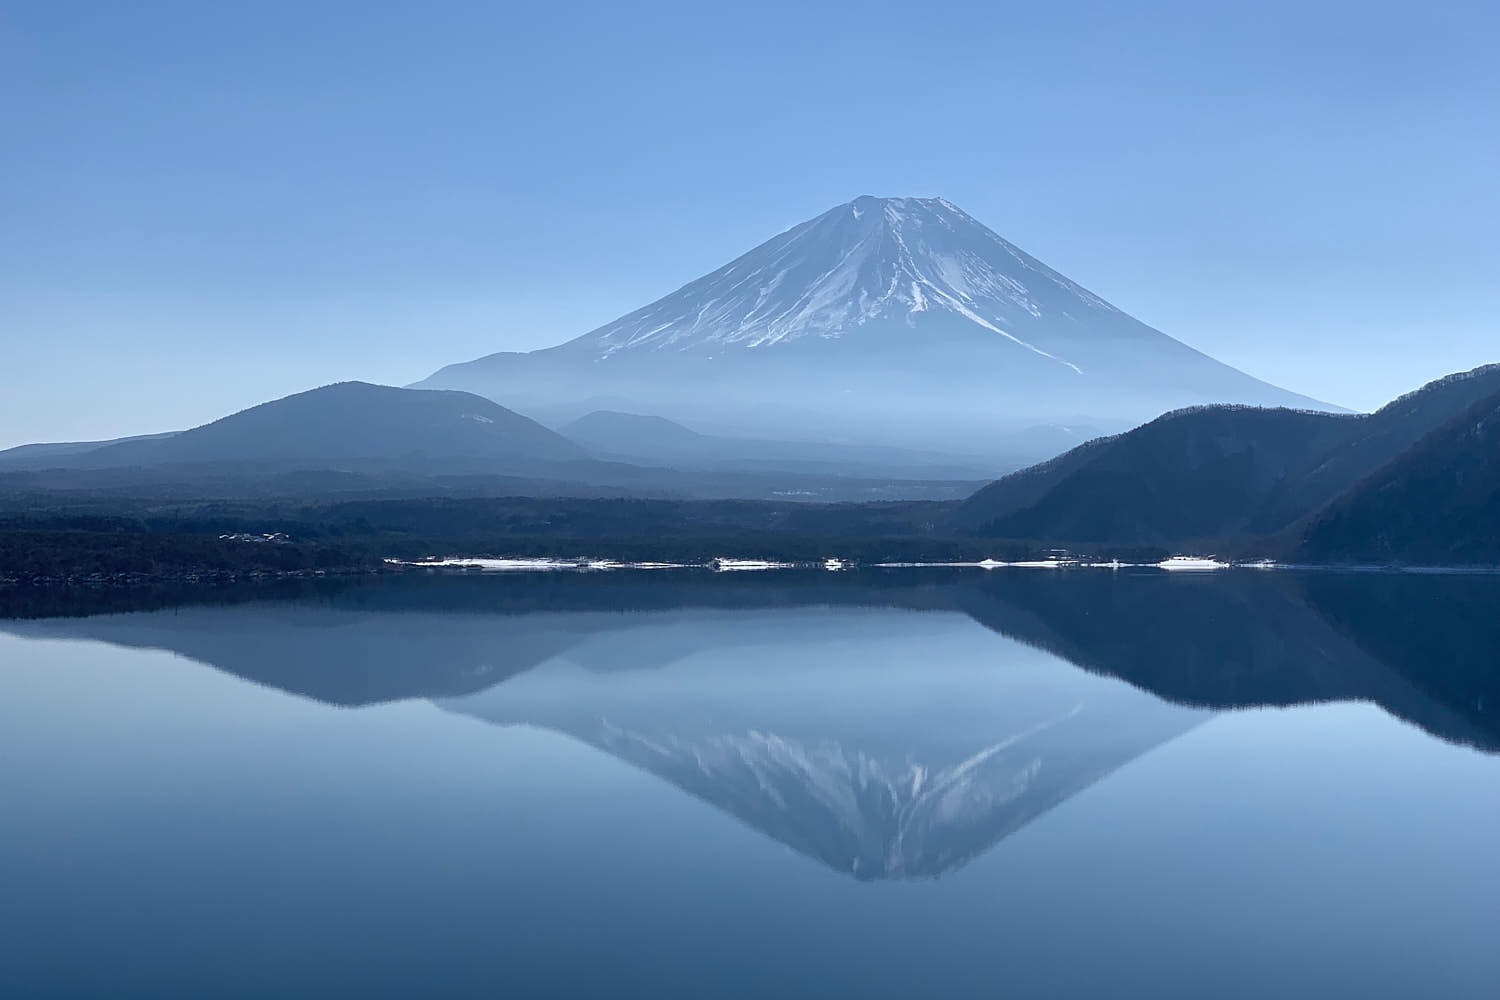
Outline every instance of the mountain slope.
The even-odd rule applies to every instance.
[[[1067,541],[1159,544],[1276,532],[1311,513],[1488,394],[1500,390],[1500,364],[1433,382],[1369,415],[1350,416],[1281,409],[1209,407],[1172,412],[1125,434],[1093,441],[1044,464],[1007,476],[973,495],[953,517],[954,528],[989,536]]]
[[[119,442],[76,454],[42,453],[30,467],[104,468],[196,463],[224,463],[331,468],[407,463],[443,467],[486,468],[495,462],[514,459],[564,461],[586,457],[584,449],[530,419],[483,398],[461,392],[412,390],[347,381],[273,400],[172,436]]]
[[[1130,423],[1179,405],[1220,401],[1321,407],[1316,402],[1253,379],[1141,323],[1031,257],[944,200],[865,196],[803,223],[656,302],[558,347],[526,354],[503,353],[443,369],[419,385],[465,389],[500,398],[550,419],[568,419],[598,407],[650,412],[706,429],[748,434],[969,447],[998,431],[1047,422],[1075,423],[1081,414]]]
[[[1500,565],[1500,395],[1499,391],[1429,435],[1337,499],[1309,524],[1299,550],[1302,557],[1317,561],[1365,562],[1448,565],[1461,564]]]

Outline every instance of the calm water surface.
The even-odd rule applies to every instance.
[[[907,571],[898,573],[704,574],[407,578],[236,602],[0,623],[0,996],[1287,997],[1495,997],[1500,955],[1500,581],[1493,577]],[[28,613],[97,610],[31,601]]]

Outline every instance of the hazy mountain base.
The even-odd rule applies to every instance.
[[[638,464],[667,466],[681,470],[700,469],[735,470],[763,474],[774,471],[793,472],[805,475],[931,480],[938,479],[987,481],[1033,462],[1043,460],[1099,434],[1091,427],[1038,426],[1009,436],[996,444],[989,457],[856,444],[707,435],[660,417],[600,410],[558,427],[559,432],[594,451],[597,456]],[[1000,452],[1014,457],[1002,460],[992,457]]]
[[[1235,370],[1140,322],[1040,262],[943,199],[875,198],[866,195],[792,228],[678,290],[567,343],[531,353],[501,353],[441,369],[418,386],[470,390],[556,424],[601,408],[659,415],[705,431],[746,436],[807,437],[987,454],[1009,447],[1007,436],[1038,424],[1129,425],[1184,404],[1226,402],[1330,408]]]
[[[1127,426],[1175,406],[1228,401],[1267,403],[1299,399],[1289,394],[1257,390],[1246,376],[1243,385],[1205,381],[1184,389],[1198,373],[1191,359],[1170,358],[1137,369],[1118,364],[1113,370],[1076,372],[1020,350],[989,331],[959,328],[952,344],[925,327],[954,325],[943,318],[893,326],[889,333],[861,330],[865,342],[854,357],[837,338],[753,350],[728,358],[667,350],[586,360],[567,353],[506,354],[443,370],[417,386],[456,388],[498,400],[549,421],[572,420],[599,406],[654,415],[724,434],[883,445],[1012,458],[1024,450],[1029,429],[1039,424]],[[911,340],[922,342],[921,352],[911,352]]]

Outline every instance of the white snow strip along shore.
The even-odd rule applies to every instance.
[[[717,557],[701,562],[630,561],[588,557],[510,557],[504,558],[447,556],[408,561],[393,559],[384,560],[389,564],[425,568],[467,569],[488,572],[524,572],[704,569],[716,572],[731,572],[821,568],[830,572],[858,568],[860,564],[853,560],[837,557],[805,562],[766,559]],[[1006,568],[1037,569],[1094,568],[1099,569],[1152,568],[1170,571],[1212,571],[1231,568],[1276,569],[1284,566],[1271,560],[1232,563],[1211,557],[1177,555],[1156,563],[1128,563],[1117,560],[1095,561],[1066,558],[1013,561],[986,559],[978,561],[931,561],[885,562],[868,564],[871,568],[888,569],[917,568],[975,568],[987,570]]]

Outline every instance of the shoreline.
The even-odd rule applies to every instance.
[[[211,587],[242,583],[369,577],[400,574],[404,570],[386,566],[282,570],[230,570],[208,569],[197,571],[177,571],[162,573],[133,572],[16,576],[0,575],[0,590],[15,588],[78,587],[92,589],[160,586]]]
[[[1135,562],[1062,559],[1006,561],[988,559],[975,561],[913,561],[864,563],[840,558],[795,561],[721,557],[695,562],[632,561],[593,557],[449,557],[420,560],[386,560],[387,564],[414,570],[490,573],[566,572],[573,573],[675,570],[695,570],[711,572],[767,572],[785,570],[842,572],[875,569],[1055,569],[1153,570],[1170,573],[1210,573],[1232,570],[1373,573],[1448,574],[1498,574],[1500,566],[1443,566],[1388,564],[1325,564],[1282,562],[1268,559],[1220,561],[1209,557],[1175,556],[1155,562]]]
[[[1176,556],[1156,562],[1136,562],[1065,559],[1005,561],[997,560],[860,562],[852,559],[784,560],[721,557],[697,561],[638,561],[593,557],[452,557],[418,560],[384,559],[379,565],[278,571],[210,569],[161,573],[134,572],[13,576],[0,573],[0,592],[28,589],[126,590],[161,586],[210,589],[233,585],[322,580],[363,579],[419,573],[465,575],[502,575],[537,573],[577,574],[668,571],[718,573],[828,572],[836,573],[938,569],[991,571],[1000,570],[1103,570],[1198,575],[1235,571],[1268,571],[1370,574],[1447,575],[1500,575],[1500,566],[1294,563],[1268,560],[1224,561]]]

